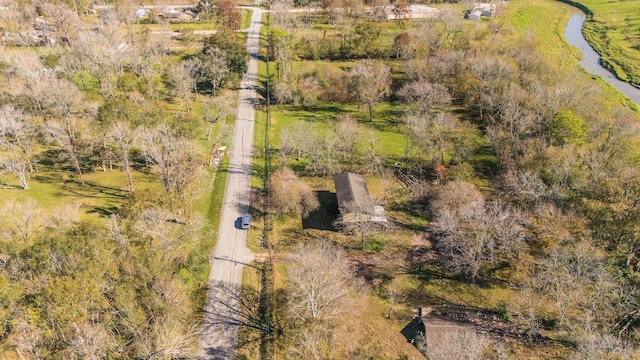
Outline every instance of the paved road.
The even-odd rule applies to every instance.
[[[252,8],[253,12],[248,34],[247,47],[251,56],[247,73],[243,77],[239,94],[238,108],[232,143],[229,152],[229,168],[227,178],[216,247],[210,256],[211,270],[202,331],[198,353],[198,359],[234,359],[236,355],[238,328],[241,324],[240,301],[243,266],[253,260],[253,255],[246,247],[246,238],[247,230],[239,230],[238,219],[249,208],[249,200],[255,112],[254,107],[256,96],[256,83],[258,68],[258,52],[262,10],[257,8]]]

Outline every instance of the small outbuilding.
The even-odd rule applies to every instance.
[[[473,8],[467,12],[465,17],[470,20],[480,20],[481,17],[490,17],[494,15],[497,10],[497,5],[494,3],[474,3]]]
[[[143,8],[139,9],[135,12],[135,16],[137,19],[141,19],[149,14],[149,11],[146,9],[141,9]]]
[[[382,206],[375,205],[369,195],[364,178],[358,174],[347,172],[343,172],[334,176],[334,182],[341,222],[361,222],[365,221],[378,222],[387,222],[386,212]]]
[[[467,18],[469,20],[480,20],[481,16],[482,16],[482,12],[478,10],[473,10],[468,13]]]

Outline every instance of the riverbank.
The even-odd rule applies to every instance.
[[[574,6],[584,11],[586,18],[582,32],[589,43],[600,56],[602,66],[611,72],[620,80],[631,84],[636,87],[640,87],[640,15],[640,2],[636,1],[612,0],[558,0],[564,3]]]
[[[582,54],[582,59],[579,64],[590,74],[600,77],[605,82],[609,84],[628,97],[637,104],[640,104],[640,90],[627,82],[622,81],[617,78],[607,69],[602,66],[601,58],[597,52],[590,45],[583,35],[582,29],[588,15],[584,13],[575,13],[570,18],[565,28],[564,34],[568,43],[579,49]]]

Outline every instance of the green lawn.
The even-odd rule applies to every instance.
[[[88,217],[109,215],[122,205],[128,195],[126,174],[118,169],[111,171],[104,172],[100,170],[83,174],[84,185],[80,184],[77,176],[73,171],[52,170],[41,166],[41,170],[31,176],[28,190],[21,189],[16,178],[9,175],[0,176],[0,196],[4,202],[13,199],[19,203],[31,199],[35,200],[37,204],[46,210],[51,210],[63,205],[78,202],[82,204],[80,211],[81,217]],[[154,175],[140,172],[134,172],[134,188],[139,191],[164,191]]]
[[[297,105],[272,106],[272,118],[270,131],[272,148],[280,148],[280,135],[282,130],[288,128],[296,121],[306,121],[316,124],[321,132],[328,130],[330,124],[335,120],[338,115],[349,115],[355,118],[366,129],[371,129],[372,133],[379,141],[377,148],[378,152],[386,157],[401,157],[404,153],[406,141],[404,135],[400,133],[400,118],[401,114],[395,106],[386,102],[378,105],[375,109],[372,123],[368,119],[368,113],[364,105],[359,112],[356,104],[327,103],[319,103],[315,107],[307,109]]]
[[[564,40],[564,29],[572,11],[570,6],[555,1],[541,0],[532,0],[526,2],[518,1],[510,2],[501,9],[501,15],[505,18],[499,18],[495,20],[504,25],[498,30],[505,40],[520,42],[525,41],[532,42],[539,53],[560,67],[567,69],[576,66],[576,61],[581,57],[580,52]]]

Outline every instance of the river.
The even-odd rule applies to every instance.
[[[599,77],[638,104],[640,104],[640,89],[633,87],[629,83],[619,80],[610,72],[600,65],[600,55],[591,47],[583,36],[582,31],[582,26],[587,16],[581,11],[573,14],[566,25],[564,33],[565,37],[569,43],[580,50],[582,54],[582,59],[579,64],[589,73]]]

